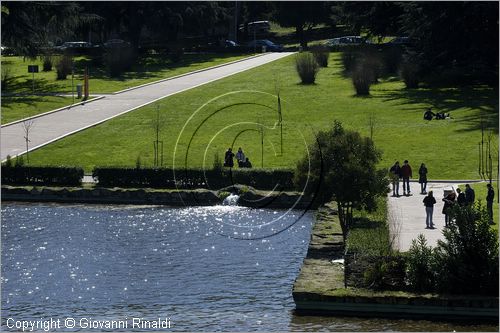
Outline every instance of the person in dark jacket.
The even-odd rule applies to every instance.
[[[401,168],[401,173],[403,181],[403,189],[404,195],[410,195],[410,187],[409,180],[412,176],[412,170],[410,165],[409,164],[408,160],[405,160],[403,165]]]
[[[488,191],[487,194],[486,200],[487,204],[487,210],[489,217],[490,221],[490,224],[494,224],[493,215],[493,202],[495,193],[494,192],[492,185],[488,183],[487,186]]]
[[[449,226],[451,222],[451,211],[456,201],[456,196],[454,191],[451,191],[446,197],[441,200],[445,202],[442,212],[445,216],[445,227]]]
[[[399,163],[399,161],[396,161],[394,165],[389,169],[392,184],[393,192],[393,197],[399,197],[399,180],[401,177],[401,169]]]
[[[465,206],[466,204],[466,199],[465,195],[461,190],[460,188],[456,188],[458,189],[456,190],[458,194],[457,199],[457,203],[461,206]]]
[[[426,228],[434,229],[434,225],[432,220],[433,214],[433,209],[436,202],[435,198],[433,196],[433,191],[429,191],[428,195],[423,199],[423,201],[426,211]]]
[[[421,185],[421,194],[427,194],[426,190],[427,180],[427,173],[428,171],[424,163],[422,163],[419,169],[419,182]]]
[[[234,165],[234,160],[233,162],[234,154],[232,151],[232,148],[228,148],[228,149],[225,154],[224,162],[224,166],[232,168]]]
[[[466,184],[465,187],[466,187],[465,192],[466,201],[467,205],[473,205],[475,200],[475,193],[473,189],[471,188],[469,184]]]

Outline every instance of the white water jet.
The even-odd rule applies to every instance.
[[[240,196],[235,194],[230,194],[229,196],[224,199],[222,205],[229,206],[237,206],[237,202],[238,202]]]

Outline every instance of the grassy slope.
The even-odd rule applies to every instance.
[[[388,168],[395,160],[408,159],[415,169],[422,161],[428,165],[430,179],[477,178],[475,157],[480,136],[479,123],[480,112],[484,111],[494,128],[498,133],[498,98],[496,92],[485,87],[406,90],[400,81],[390,80],[373,86],[371,97],[362,98],[356,97],[350,80],[341,74],[340,54],[331,54],[330,67],[320,70],[315,85],[305,86],[300,84],[294,68],[294,56],[289,57],[231,77],[170,97],[159,102],[167,121],[161,138],[164,142],[166,163],[171,165],[176,139],[180,140],[176,151],[177,163],[184,162],[188,143],[192,139],[187,158],[188,166],[211,166],[215,151],[221,156],[236,136],[235,147],[242,146],[255,167],[261,167],[260,137],[256,123],[262,123],[268,127],[265,131],[264,167],[294,167],[297,160],[303,156],[306,142],[313,143],[313,132],[330,127],[334,119],[342,121],[345,127],[357,130],[365,135],[369,134],[368,120],[371,114],[375,117],[374,142],[384,152],[380,167]],[[134,165],[139,155],[144,166],[152,164],[154,134],[151,125],[155,107],[148,106],[52,144],[29,155],[34,164],[69,165],[82,165],[88,172],[96,165]],[[201,105],[222,94],[242,90],[257,90],[274,94],[276,78],[280,84],[284,124],[284,155],[279,154],[280,135],[278,130],[270,129],[277,120],[277,111],[255,105],[236,105],[213,114],[218,108],[236,103],[259,103],[275,108],[277,103],[271,96],[250,92],[227,95],[195,114]],[[425,122],[422,118],[423,110],[430,105],[437,111],[451,112],[453,120]],[[180,130],[187,124],[182,136]]]
[[[14,81],[10,84],[9,92],[28,94],[21,97],[2,96],[2,124],[62,107],[72,103],[72,98],[49,96],[32,96],[32,74],[27,73],[27,64],[38,64],[40,72],[35,74],[35,93],[42,93],[57,92],[71,94],[72,88],[71,74],[64,80],[56,80],[55,66],[51,72],[42,72],[42,60],[28,60],[24,61],[22,57],[2,57],[2,66],[8,68]],[[181,61],[175,64],[164,58],[152,57],[142,59],[131,71],[126,73],[120,78],[109,78],[104,67],[91,67],[90,90],[92,94],[109,93],[146,83],[173,76],[243,58],[250,55],[228,55],[185,55]],[[75,57],[75,72],[74,85],[83,83],[83,71],[86,61],[86,57]],[[6,91],[3,87],[2,93]]]

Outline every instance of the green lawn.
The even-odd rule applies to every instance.
[[[15,96],[11,97],[2,97],[1,120],[2,125],[18,120],[46,112],[69,105],[73,103],[72,97],[60,96]],[[75,103],[82,101],[75,98]]]
[[[7,88],[2,86],[2,93],[9,93],[22,94],[23,97],[6,95],[2,96],[2,124],[71,104],[72,100],[62,97],[51,97],[36,95],[40,93],[64,93],[71,94],[73,85],[83,84],[83,74],[85,66],[90,60],[81,56],[75,58],[75,75],[73,81],[70,74],[66,80],[56,80],[55,66],[52,71],[42,72],[42,63],[40,59],[34,60],[25,60],[21,57],[9,56],[2,56],[2,66],[9,71],[12,78]],[[113,78],[109,77],[104,66],[96,67],[90,66],[90,90],[92,94],[109,93],[166,78],[248,57],[249,55],[236,55],[232,54],[220,55],[208,54],[202,55],[186,54],[179,63],[173,63],[167,58],[158,56],[142,58],[132,71],[125,73],[121,78]],[[32,96],[32,74],[27,73],[28,64],[38,64],[40,72],[35,74],[35,95]]]
[[[157,104],[166,120],[164,130],[161,134],[164,146],[166,164],[171,166],[175,150],[176,166],[183,165],[186,160],[189,167],[211,167],[215,151],[221,156],[234,139],[235,148],[241,146],[255,167],[281,167],[294,168],[297,160],[304,155],[306,144],[314,143],[314,133],[331,126],[334,119],[340,120],[346,128],[358,130],[364,135],[370,135],[369,118],[375,119],[373,138],[377,147],[384,151],[380,167],[387,168],[396,160],[408,159],[415,170],[421,162],[427,163],[429,179],[477,179],[477,144],[480,139],[480,123],[481,111],[486,124],[495,131],[494,140],[498,140],[498,95],[494,90],[483,86],[459,88],[423,88],[416,90],[406,90],[403,83],[393,77],[373,86],[370,97],[356,97],[350,80],[343,76],[339,52],[330,56],[330,66],[320,71],[315,85],[302,85],[295,71],[293,56],[175,95],[54,143],[30,154],[31,163],[42,165],[81,165],[89,172],[96,165],[134,166],[139,156],[143,165],[152,165],[154,133],[151,124]],[[283,155],[280,151],[280,127],[272,128],[278,121],[277,104],[274,95],[277,84],[280,88],[283,119]],[[422,117],[425,108],[431,106],[437,111],[450,112],[453,119],[427,122]],[[264,160],[261,159],[260,123],[264,126]],[[199,107],[216,97],[220,97],[197,112]]]

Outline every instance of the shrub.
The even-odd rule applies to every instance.
[[[46,71],[51,71],[53,66],[53,60],[52,56],[48,55],[45,55],[43,58],[43,71],[48,72]]]
[[[365,63],[360,63],[362,64],[357,65],[355,69],[352,74],[352,79],[357,95],[369,95],[370,87],[373,81],[374,74],[372,69]]]
[[[296,55],[296,68],[297,72],[300,77],[303,84],[314,84],[316,76],[319,69],[318,65],[314,57],[311,53],[307,52],[300,53]]]
[[[434,256],[432,247],[428,246],[424,235],[420,234],[417,239],[414,239],[410,248],[407,254],[406,267],[406,279],[409,286],[412,290],[420,292],[428,292],[434,290]]]
[[[220,171],[222,171],[223,167],[223,164],[221,160],[218,152],[217,151],[214,155],[213,168],[213,170]]]
[[[175,48],[174,48],[169,55],[170,60],[174,63],[177,63],[181,61],[184,53],[183,49],[179,47]]]
[[[324,46],[314,46],[312,49],[312,53],[317,63],[320,67],[328,67],[328,63],[329,57],[330,52],[328,48]]]
[[[393,74],[397,74],[401,64],[403,51],[400,47],[396,47],[392,46],[394,47],[389,47],[384,50],[382,56],[383,61],[383,65],[385,73],[390,75]]]
[[[11,67],[9,66],[2,65],[1,80],[1,84],[2,90],[7,91],[8,91],[10,85],[13,79],[11,71]]]
[[[342,62],[344,69],[344,71],[348,73],[352,71],[355,67],[357,62],[357,60],[359,57],[359,51],[351,47],[346,47],[342,53],[341,60],[342,58]]]
[[[3,164],[3,166],[10,167],[12,167],[12,160],[10,155],[7,155],[6,160]]]
[[[2,172],[1,178],[3,184],[24,185],[68,185],[72,186],[81,185],[84,173],[82,168],[66,167],[42,167],[24,166],[16,164],[14,167],[2,166],[1,170]]]
[[[449,293],[494,295],[498,295],[499,268],[498,255],[498,236],[496,231],[490,228],[488,215],[484,207],[480,205],[474,207],[454,207],[451,213],[453,220],[449,228],[443,230],[444,240],[439,240],[436,250],[436,266],[437,286],[439,291]]]
[[[60,57],[58,62],[56,65],[57,76],[57,80],[65,80],[67,76],[67,75],[71,74],[72,71],[73,61],[72,57],[68,55],[62,55],[64,56]]]
[[[413,60],[411,59],[405,59],[401,65],[400,74],[401,77],[405,83],[407,89],[419,88],[418,87],[420,79],[419,74],[419,67],[417,63]]]
[[[128,45],[123,47],[115,47],[109,48],[106,52],[105,56],[105,61],[109,71],[110,76],[114,77],[118,77],[122,75],[126,71],[130,70],[133,65],[135,61],[134,51]]]

